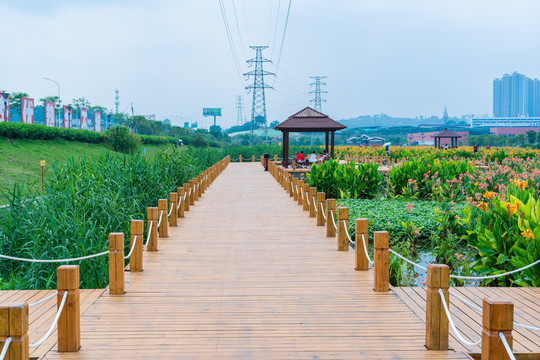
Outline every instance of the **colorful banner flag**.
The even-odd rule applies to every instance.
[[[3,121],[9,122],[9,95],[11,94],[5,93],[0,93],[0,122],[5,122]]]
[[[34,122],[34,99],[30,98],[22,97],[21,100],[21,122],[24,123],[29,124],[33,124]]]
[[[55,127],[55,104],[52,102],[47,102],[47,101],[44,103],[45,107],[45,126]]]
[[[99,132],[101,132],[101,112],[94,112],[94,131]]]
[[[72,107],[63,105],[65,106],[63,107],[64,117],[64,128],[72,128]]]
[[[88,130],[88,111],[85,109],[81,109],[80,112],[80,129],[87,130]]]

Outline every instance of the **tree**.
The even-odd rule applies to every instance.
[[[273,128],[277,126],[278,124],[279,126],[279,121],[274,121],[270,123],[270,128]]]
[[[529,131],[527,131],[527,140],[529,144],[535,144],[537,140],[537,133],[535,131],[531,130]]]
[[[207,141],[201,133],[196,133],[191,139],[190,145],[191,145],[194,147],[200,148],[203,147],[208,147],[209,145],[208,141]]]
[[[11,112],[15,112],[20,113],[21,109],[22,97],[29,97],[28,93],[22,92],[15,92],[10,95],[9,102],[10,113]]]
[[[61,105],[62,102],[58,96],[45,96],[47,97],[40,98],[40,101],[45,102],[51,102],[55,104],[55,107],[56,111],[61,111],[62,106]]]
[[[524,134],[519,134],[516,136],[518,144],[520,144],[520,145],[525,143],[527,139],[527,136]]]
[[[73,103],[72,107],[73,107],[75,113],[80,114],[80,110],[83,108],[85,109],[89,109],[91,106],[90,102],[85,98],[84,97],[80,97],[82,98],[73,99]]]

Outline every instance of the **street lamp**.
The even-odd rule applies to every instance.
[[[60,97],[60,84],[55,80],[45,77],[44,78],[44,79],[55,83],[57,85],[58,89],[58,104],[60,105],[61,98]],[[60,121],[60,115],[58,120]],[[56,113],[56,110],[55,111]]]

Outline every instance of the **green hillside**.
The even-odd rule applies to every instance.
[[[96,156],[106,152],[112,152],[112,150],[104,144],[95,144],[61,140],[50,141],[44,140],[22,140],[0,138],[0,203],[5,203],[5,192],[12,188],[14,183],[28,183],[34,184],[34,188],[38,190],[41,183],[41,172],[40,161],[45,159],[46,163],[44,170],[45,181],[51,172],[55,162],[65,162],[68,157],[73,156]],[[163,146],[153,145],[145,145],[148,154],[151,155]]]

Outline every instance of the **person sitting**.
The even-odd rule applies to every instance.
[[[309,162],[312,163],[316,163],[317,161],[317,156],[315,151],[313,151],[313,152],[308,159]]]
[[[305,162],[305,156],[303,151],[301,151],[299,155],[298,153],[297,160],[299,162]]]
[[[324,150],[323,153],[322,162],[325,162],[329,160],[330,159],[328,154],[327,150]]]

